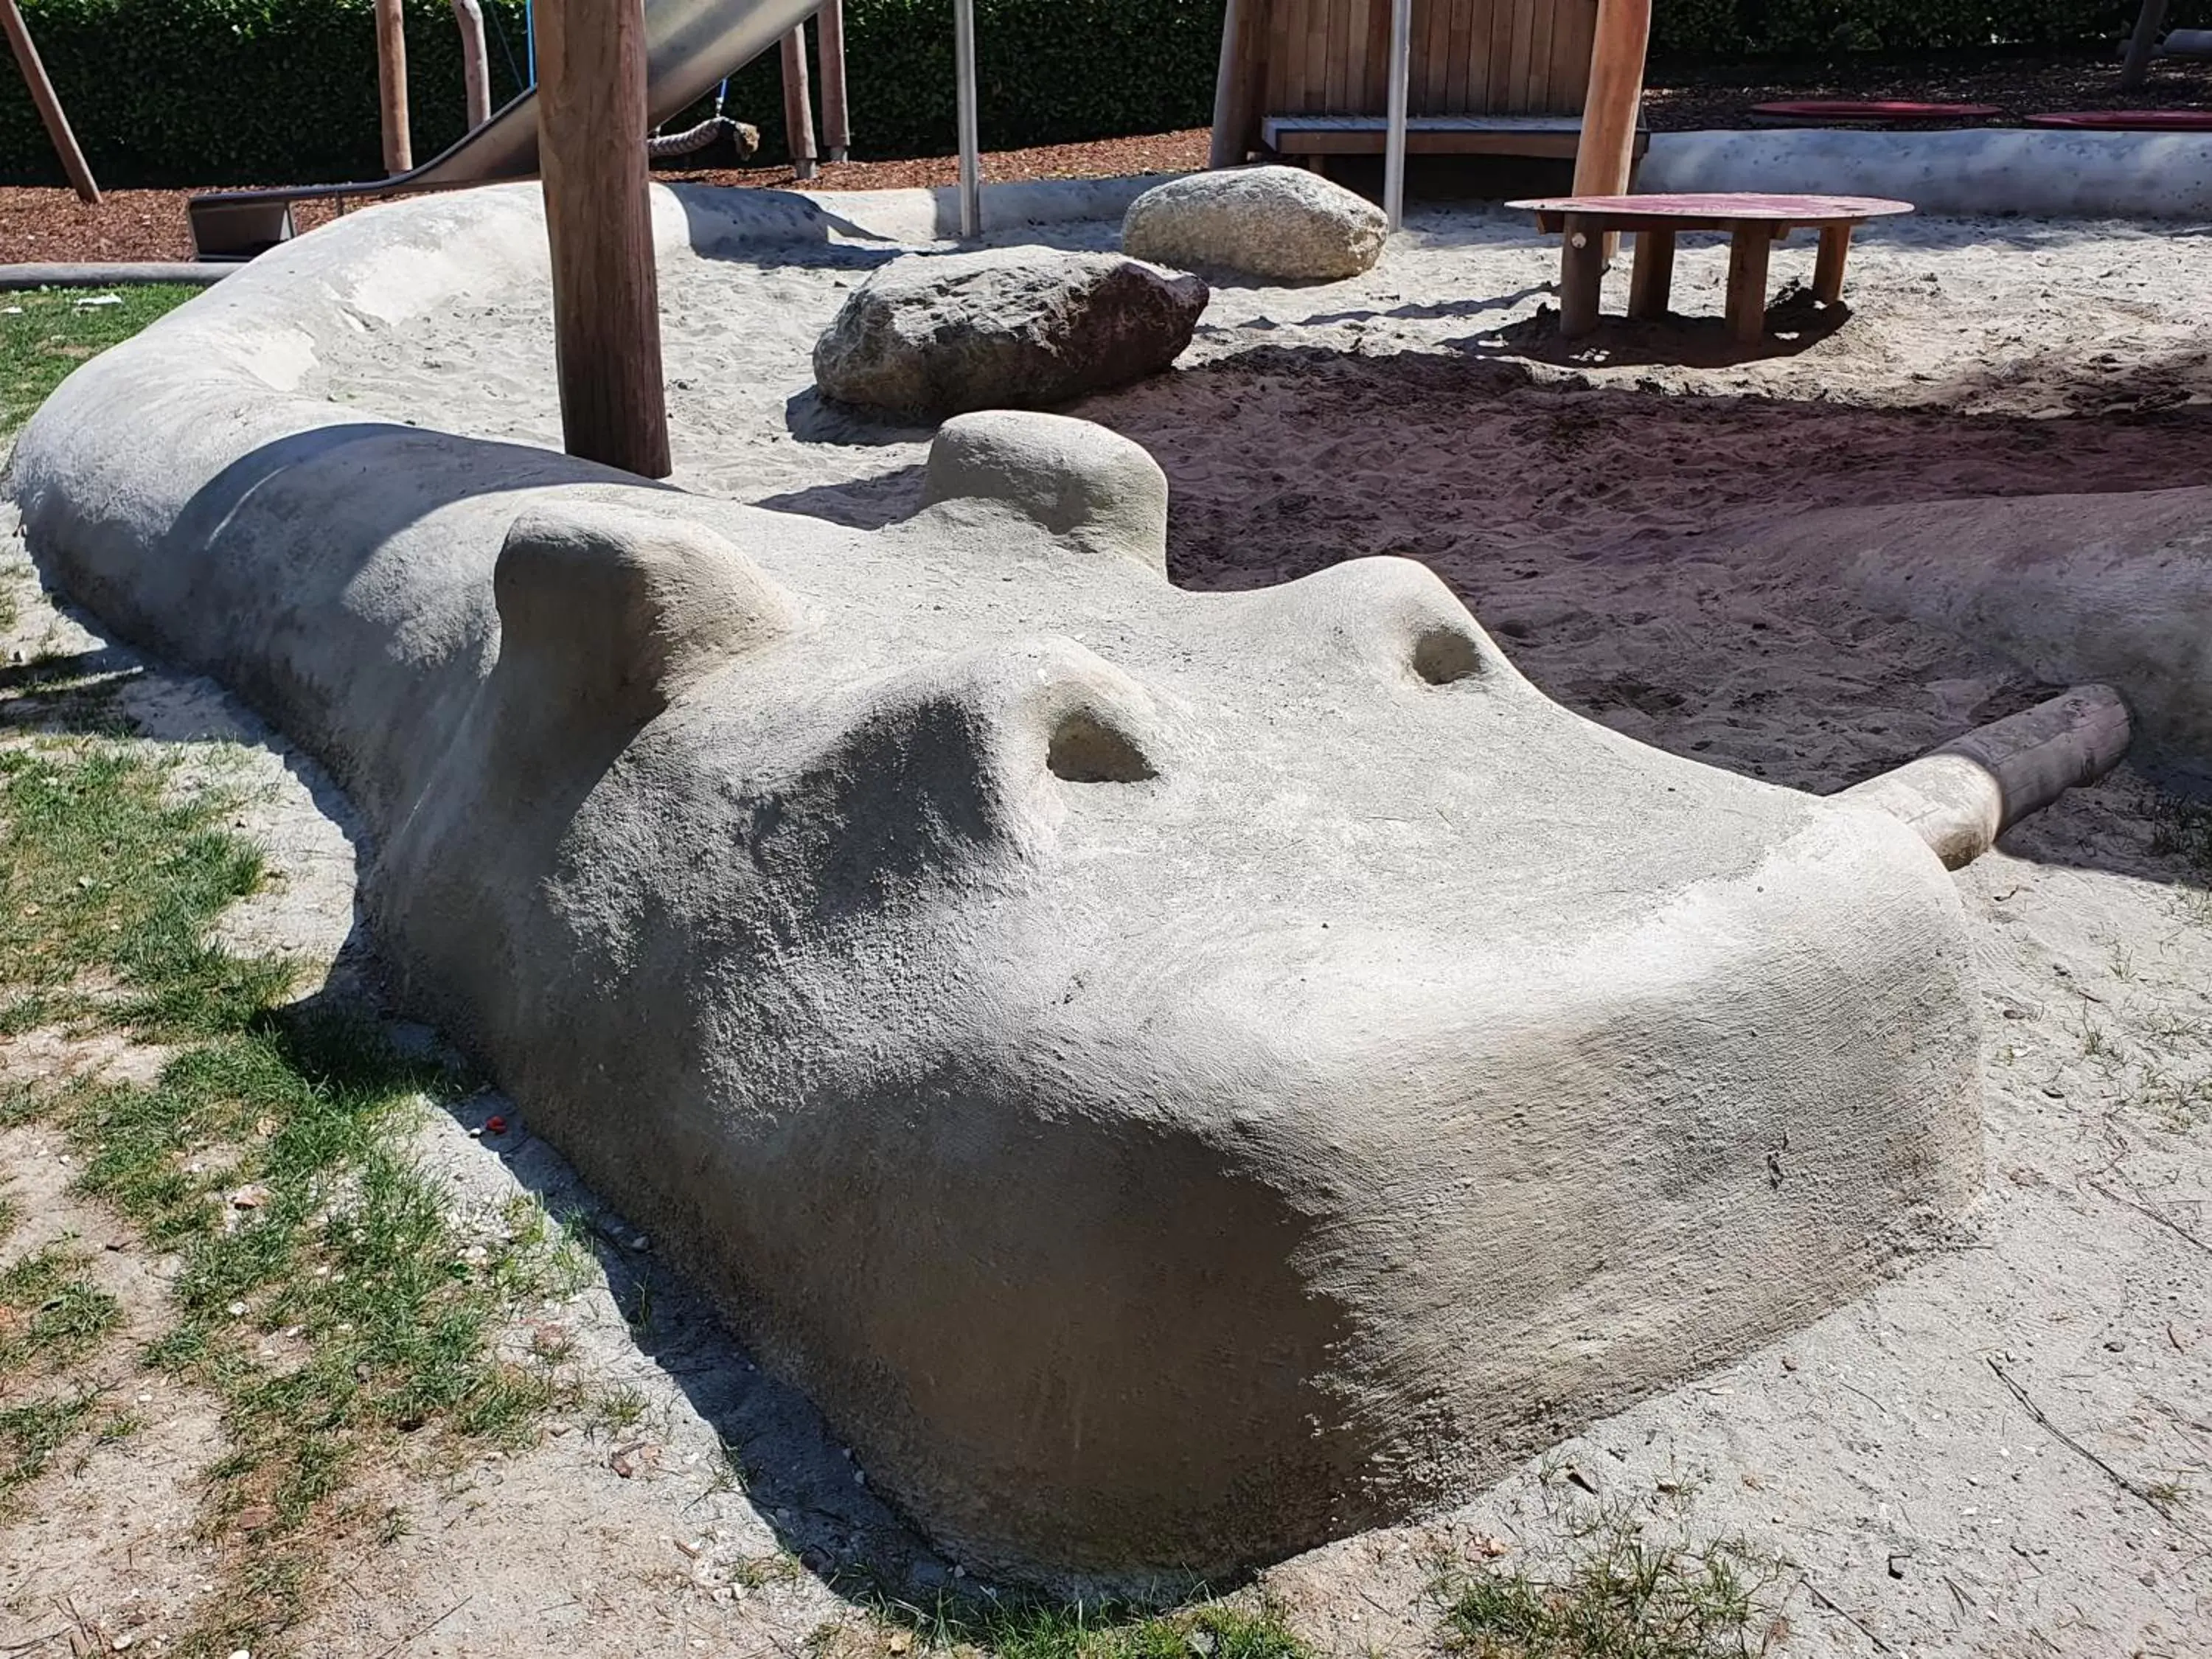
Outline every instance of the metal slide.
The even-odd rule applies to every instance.
[[[403,174],[368,182],[216,192],[191,198],[189,213],[198,256],[205,260],[248,258],[291,235],[290,204],[301,200],[380,196],[530,176],[537,168],[538,114],[535,91],[526,91],[438,155]],[[684,110],[815,13],[820,0],[645,0],[649,120],[656,125]]]

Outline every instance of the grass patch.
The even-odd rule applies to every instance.
[[[81,1272],[84,1255],[66,1243],[58,1243],[22,1258],[0,1272],[0,1381],[33,1367],[59,1372],[91,1352],[101,1338],[122,1322],[119,1304]]]
[[[1784,1633],[1778,1592],[1790,1574],[1786,1563],[1735,1538],[1694,1539],[1683,1519],[1690,1490],[1664,1487],[1644,1504],[1581,1498],[1547,1478],[1543,1486],[1559,1541],[1531,1553],[1471,1559],[1455,1557],[1437,1563],[1436,1583],[1449,1645],[1474,1659],[1741,1659],[1765,1653]]]
[[[943,1596],[927,1606],[896,1599],[874,1598],[870,1605],[878,1639],[866,1644],[874,1650],[902,1653],[916,1649],[991,1654],[997,1659],[1314,1659],[1314,1650],[1286,1625],[1279,1610],[1264,1601],[1255,1608],[1217,1600],[1168,1610],[1122,1602],[1066,1603],[1014,1597]],[[852,1644],[849,1628],[833,1625],[818,1631],[809,1646],[830,1659]]]
[[[404,1136],[434,1098],[471,1085],[434,1062],[402,1057],[362,1015],[306,1005],[276,1006],[292,976],[283,963],[235,957],[207,939],[222,909],[260,881],[259,854],[225,826],[236,801],[219,786],[126,745],[73,738],[0,751],[0,1030],[62,1021],[161,1040],[175,1051],[151,1085],[82,1081],[16,1095],[8,1112],[42,1119],[67,1138],[78,1165],[77,1189],[107,1204],[155,1247],[179,1256],[171,1322],[148,1349],[149,1362],[210,1390],[222,1404],[228,1452],[209,1473],[205,1530],[221,1549],[226,1583],[173,1653],[259,1651],[307,1611],[334,1548],[372,1542],[383,1519],[348,1496],[363,1464],[447,1465],[477,1449],[528,1437],[548,1407],[578,1403],[552,1356],[502,1358],[494,1343],[524,1300],[569,1292],[580,1282],[581,1255],[533,1202],[511,1206],[495,1241],[471,1245],[448,1222],[441,1187],[408,1161]],[[25,1260],[0,1279],[0,1309],[21,1310],[0,1352],[82,1358],[116,1322],[114,1304],[72,1278],[76,1258],[58,1249]],[[97,1413],[90,1394],[24,1406],[0,1418],[0,1483],[26,1481],[70,1440],[120,1437],[136,1425]]]
[[[0,296],[0,438],[15,434],[67,374],[82,362],[142,330],[203,289],[192,285],[125,286],[114,289],[44,289]],[[111,295],[117,303],[94,303]]]

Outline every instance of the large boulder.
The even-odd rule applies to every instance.
[[[1116,255],[1067,252],[1028,246],[949,256],[911,256],[882,268],[851,295],[813,349],[813,367],[820,392],[839,401],[927,421],[989,408],[1043,408],[1144,378],[1165,368],[1187,345],[1209,297],[1205,283]]]
[[[1255,276],[1294,281],[1338,281],[1366,271],[1377,261],[1388,234],[1385,216],[1364,198],[1302,169],[1270,166],[1192,174],[1159,185],[1135,198],[1125,214],[1122,239],[1126,254],[1180,268],[1224,269]]]
[[[1028,1574],[1214,1575],[1467,1495],[1572,1426],[1820,1316],[1941,1231],[1979,1187],[1978,1042],[1960,900],[1935,856],[1898,820],[1848,799],[1817,799],[1647,748],[1556,705],[1520,675],[1441,580],[1407,559],[1362,558],[1261,592],[1188,592],[1165,575],[1166,480],[1133,444],[1054,416],[971,415],[940,434],[915,515],[874,532],[647,483],[556,452],[366,420],[298,375],[349,373],[400,323],[483,293],[486,270],[544,282],[533,198],[486,192],[395,204],[294,242],[72,374],[21,433],[9,478],[39,560],[69,594],[182,662],[222,675],[331,766],[362,814],[368,921],[404,993],[480,1054],[542,1133],[720,1298],[765,1366],[807,1389],[876,1487],[970,1566]]]

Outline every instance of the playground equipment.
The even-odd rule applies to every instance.
[[[214,192],[193,198],[188,207],[196,252],[201,259],[248,258],[292,235],[291,205],[301,200],[360,198],[459,186],[530,175],[539,165],[538,88],[528,88],[437,155],[416,167],[406,138],[404,43],[380,26],[386,165],[392,176],[374,181]],[[842,12],[835,0],[645,0],[643,21],[647,107],[639,136],[693,104],[759,53],[781,45],[785,53],[787,115],[793,125],[794,161],[805,149],[807,172],[811,170],[812,125],[805,115],[804,47],[793,43],[807,18],[819,12],[825,21],[825,121],[832,159],[842,159],[848,142],[844,114]],[[973,159],[972,27],[963,62],[963,181],[981,176]],[[475,0],[455,0],[456,14],[476,11]],[[386,5],[396,15],[398,0],[380,0],[380,24]],[[968,15],[971,0],[957,0],[957,12]],[[547,8],[536,9],[540,31]]]
[[[1726,231],[1732,240],[1725,313],[1730,331],[1741,343],[1756,341],[1763,333],[1770,247],[1797,227],[1816,228],[1820,234],[1814,296],[1826,304],[1839,301],[1852,228],[1867,219],[1913,212],[1911,204],[1883,198],[1807,195],[1709,194],[1584,196],[1516,201],[1508,205],[1536,213],[1540,230],[1565,233],[1559,332],[1569,339],[1588,333],[1597,325],[1604,240],[1624,231],[1638,236],[1629,314],[1633,319],[1655,319],[1667,315],[1677,234],[1690,231]]]
[[[1217,88],[1211,166],[1237,166],[1256,149],[1322,164],[1327,155],[1382,153],[1385,159],[1385,210],[1395,229],[1401,218],[1404,162],[1407,153],[1574,158],[1577,193],[1615,194],[1627,190],[1634,161],[1648,141],[1637,125],[1650,16],[1650,0],[1429,0],[1416,27],[1411,0],[1228,0]]]
[[[0,26],[4,26],[12,52],[47,132],[80,198],[88,204],[99,205],[101,195],[39,55],[16,0],[0,0]]]
[[[2144,0],[2125,53],[2120,84],[2124,90],[2139,89],[2146,82],[2153,57],[2212,58],[2212,29],[2172,30],[2160,37],[2170,0]]]

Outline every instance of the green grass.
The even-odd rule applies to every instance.
[[[1265,1601],[1252,1608],[1214,1600],[1168,1610],[1121,1602],[1072,1603],[1012,1597],[944,1596],[926,1606],[898,1599],[869,1598],[877,1633],[890,1639],[866,1644],[870,1648],[900,1652],[916,1648],[989,1653],[998,1659],[1314,1659],[1313,1649],[1287,1626],[1278,1609]],[[850,1628],[832,1625],[823,1627],[810,1645],[825,1656],[850,1645]]]
[[[1787,1564],[1735,1538],[1693,1539],[1684,1522],[1687,1490],[1665,1487],[1644,1504],[1559,1498],[1553,1483],[1546,1481],[1547,1498],[1558,1502],[1559,1542],[1533,1553],[1510,1552],[1502,1559],[1449,1559],[1438,1563],[1436,1581],[1449,1645],[1474,1659],[1742,1659],[1765,1653],[1781,1632],[1777,1590],[1788,1576]]]
[[[151,285],[100,289],[46,289],[0,295],[0,438],[13,434],[68,374],[82,362],[137,332],[203,289],[185,285]],[[111,293],[120,303],[107,306],[84,303]],[[21,307],[20,314],[8,314],[10,307]]]
[[[135,747],[100,740],[48,739],[0,751],[0,1031],[61,1021],[80,1033],[102,1028],[172,1044],[173,1054],[151,1085],[80,1082],[15,1092],[0,1116],[43,1120],[70,1143],[80,1193],[109,1205],[153,1248],[179,1257],[167,1327],[147,1350],[149,1362],[210,1390],[222,1405],[228,1452],[209,1472],[205,1524],[227,1581],[174,1653],[267,1652],[319,1594],[331,1553],[380,1522],[349,1491],[368,1462],[443,1462],[528,1437],[549,1407],[581,1403],[550,1355],[512,1364],[492,1344],[524,1301],[568,1292],[581,1283],[582,1255],[532,1200],[510,1206],[501,1241],[471,1250],[447,1221],[441,1187],[408,1161],[404,1137],[433,1098],[471,1086],[435,1063],[401,1057],[361,1013],[307,1004],[280,1006],[292,975],[281,962],[235,957],[207,938],[221,912],[262,879],[258,853],[228,829],[235,793]],[[91,1355],[120,1311],[76,1273],[77,1256],[55,1246],[0,1274],[0,1361],[66,1367]],[[0,1491],[22,1486],[67,1443],[121,1437],[135,1425],[97,1414],[91,1390],[0,1413]]]

